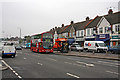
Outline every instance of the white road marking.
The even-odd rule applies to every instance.
[[[103,63],[107,63],[116,65],[120,65],[120,64],[116,63],[107,62],[103,61],[97,61]]]
[[[69,73],[65,73],[68,75],[76,78],[81,78],[79,76]]]
[[[110,71],[106,71],[106,72],[114,74],[119,75],[119,73]]]
[[[68,62],[64,62],[64,63],[71,64],[73,63]]]
[[[95,65],[93,64],[89,64],[84,62],[76,61],[76,62],[87,66],[92,67]]]
[[[19,76],[18,72],[17,74],[16,71],[13,70],[12,67],[11,67],[3,60],[0,61],[3,62],[13,73],[17,76],[19,77],[17,78],[21,78],[23,77]]]
[[[38,62],[37,64],[42,65],[40,66],[44,65]]]
[[[73,63],[67,62],[65,62],[63,63],[70,64],[77,66],[85,67],[85,66]]]
[[[23,58],[26,59],[28,58]]]

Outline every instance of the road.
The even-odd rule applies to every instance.
[[[118,61],[112,60],[101,59],[91,58],[82,57],[70,56],[66,56],[51,54],[44,54],[31,52],[29,49],[25,49],[17,51],[17,54],[15,58],[3,58],[2,62],[10,68],[7,70],[2,71],[2,77],[5,78],[118,78],[118,66]]]

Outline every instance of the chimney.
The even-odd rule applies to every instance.
[[[108,14],[112,14],[113,12],[113,10],[111,9],[109,9]]]
[[[75,21],[71,21],[71,24],[75,23],[73,22]]]
[[[86,17],[86,21],[90,20],[89,19],[89,17]]]
[[[62,27],[64,27],[64,24],[62,24]]]

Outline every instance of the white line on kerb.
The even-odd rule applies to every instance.
[[[80,77],[70,73],[65,73],[68,75],[76,78],[80,78]]]
[[[19,77],[17,78],[23,78],[17,74],[19,73],[15,73],[17,72],[15,71],[3,60],[0,61],[3,62],[13,73],[17,76]]]

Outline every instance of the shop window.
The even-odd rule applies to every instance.
[[[116,44],[116,42],[113,42],[113,46],[117,45]]]
[[[120,25],[116,26],[115,27],[115,31],[118,32],[120,31]]]

